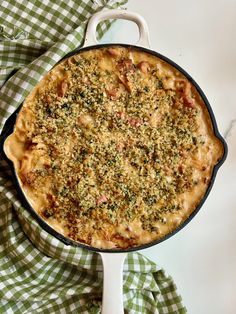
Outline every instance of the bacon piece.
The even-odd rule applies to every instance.
[[[120,54],[121,53],[117,50],[119,49],[112,48],[108,48],[107,51],[110,56],[115,57],[119,56]]]
[[[185,85],[183,93],[184,97],[184,104],[188,107],[194,108],[195,107],[194,102],[191,96],[191,84],[187,81],[185,81]]]
[[[143,123],[141,119],[135,118],[128,118],[128,123],[132,126],[137,127],[142,125]]]
[[[113,88],[109,90],[106,90],[107,95],[111,97],[112,99],[116,99],[117,97],[117,89],[115,88]]]
[[[119,118],[124,120],[125,119],[128,123],[129,124],[132,126],[137,127],[143,124],[143,121],[140,119],[139,118],[127,117],[127,115],[123,112],[118,111],[117,113],[116,111],[116,114]]]
[[[185,106],[190,108],[194,108],[195,106],[194,100],[192,99],[191,94],[191,84],[187,80],[181,79],[176,81],[182,84],[177,88],[180,93],[182,93],[183,97],[183,101]]]
[[[97,205],[103,204],[101,203],[107,202],[108,199],[107,198],[105,195],[101,195],[97,200],[96,204],[97,202]]]
[[[143,123],[143,121],[141,119],[127,116],[125,113],[126,112],[117,111],[119,112],[116,112],[117,117],[123,120],[132,126],[137,127],[141,126]]]
[[[124,72],[133,72],[134,70],[134,65],[131,59],[124,59],[120,61],[117,64],[118,69]]]
[[[133,63],[131,59],[123,59],[117,63],[117,67],[120,72],[120,73],[118,76],[119,81],[120,81],[129,92],[131,92],[132,88],[132,83],[129,81],[128,76],[127,74],[130,73],[134,72],[135,68]]]
[[[186,107],[195,108],[195,105],[193,100],[190,96],[184,95],[183,100],[184,100],[184,104]]]
[[[119,80],[130,93],[132,90],[132,84],[125,75],[119,75],[118,78]]]
[[[63,81],[61,81],[58,85],[57,89],[58,93],[58,96],[63,97],[65,94],[68,87],[68,86],[67,82]]]
[[[146,61],[141,61],[141,62],[137,64],[137,66],[141,71],[142,72],[145,74],[147,74],[150,68],[150,64]]]

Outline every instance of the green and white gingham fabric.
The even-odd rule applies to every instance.
[[[0,313],[28,314],[35,313],[100,313],[102,288],[102,263],[99,255],[86,250],[65,245],[42,229],[25,208],[23,208],[13,185],[10,171],[5,161],[1,157],[0,165]],[[0,6],[0,133],[6,120],[21,103],[33,87],[42,77],[48,71],[66,54],[82,44],[86,23],[90,16],[98,10],[121,7],[126,1],[96,0],[72,0],[58,1],[46,0],[42,1],[36,0],[2,0]],[[186,313],[186,309],[181,303],[181,297],[177,294],[176,287],[171,277],[167,276],[164,271],[155,264],[138,253],[129,253],[124,268],[124,306],[127,313],[144,313],[177,314]],[[110,23],[104,23],[99,26],[98,31],[100,38],[109,27]]]

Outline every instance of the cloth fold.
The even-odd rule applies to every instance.
[[[0,162],[0,313],[87,313],[100,313],[102,288],[102,263],[99,255],[87,250],[66,245],[42,229],[27,210],[23,208],[13,184],[10,170],[6,162],[1,157]],[[87,21],[92,14],[100,10],[120,7],[128,1],[96,0],[85,1],[71,0],[57,2],[48,0],[43,2],[20,0],[16,2],[12,0],[2,2],[0,9],[0,68],[0,133],[9,116],[14,112],[37,83],[64,55],[78,47],[82,44]],[[124,306],[127,313],[186,313],[186,309],[182,304],[174,283],[171,277],[165,274],[164,270],[148,259],[138,253],[129,253],[124,266]],[[100,38],[110,26],[110,22],[104,22],[99,25],[98,34]]]

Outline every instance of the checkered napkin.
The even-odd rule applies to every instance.
[[[99,313],[101,305],[102,281],[102,264],[99,255],[80,248],[68,246],[52,236],[42,229],[29,213],[22,206],[12,183],[11,173],[5,161],[0,158],[0,313],[28,314],[33,313]],[[86,22],[91,15],[99,10],[120,7],[128,1],[94,0],[67,0],[63,1],[41,0],[10,0],[6,1],[2,0],[0,7],[0,130],[1,131],[7,118],[14,112],[38,81],[66,54],[82,44]],[[152,262],[138,253],[129,253],[124,268],[124,305],[127,313],[186,313],[186,309],[181,305],[181,297],[177,294],[174,282],[165,272]],[[100,25],[97,34],[101,37],[110,26],[108,22]]]

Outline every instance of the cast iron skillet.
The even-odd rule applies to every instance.
[[[36,212],[29,203],[21,187],[13,163],[7,157],[4,151],[4,144],[5,140],[13,131],[17,115],[21,108],[21,106],[8,118],[0,137],[0,150],[12,170],[14,182],[22,202],[25,207],[39,223],[43,229],[66,244],[83,248],[100,253],[102,257],[104,270],[103,301],[102,314],[118,314],[123,313],[122,286],[122,276],[124,260],[128,252],[144,249],[159,243],[169,238],[175,234],[188,224],[201,208],[211,190],[218,170],[225,160],[227,155],[227,146],[225,141],[219,133],[214,115],[211,107],[206,97],[201,89],[188,73],[170,59],[154,51],[150,50],[148,30],[146,22],[141,16],[136,13],[118,10],[110,10],[97,13],[90,20],[87,28],[84,46],[66,55],[63,59],[83,51],[105,47],[118,45],[119,46],[128,47],[154,55],[165,61],[174,67],[184,75],[195,87],[202,98],[209,113],[213,127],[215,136],[220,140],[223,146],[224,150],[223,154],[220,160],[214,168],[206,193],[196,208],[188,218],[178,228],[171,232],[161,239],[136,247],[121,250],[113,249],[100,249],[80,243],[74,241],[66,237],[59,233],[47,224]],[[96,37],[96,29],[99,22],[103,20],[111,19],[115,19],[119,18],[133,21],[138,25],[140,34],[139,42],[135,45],[117,44],[98,44]]]

